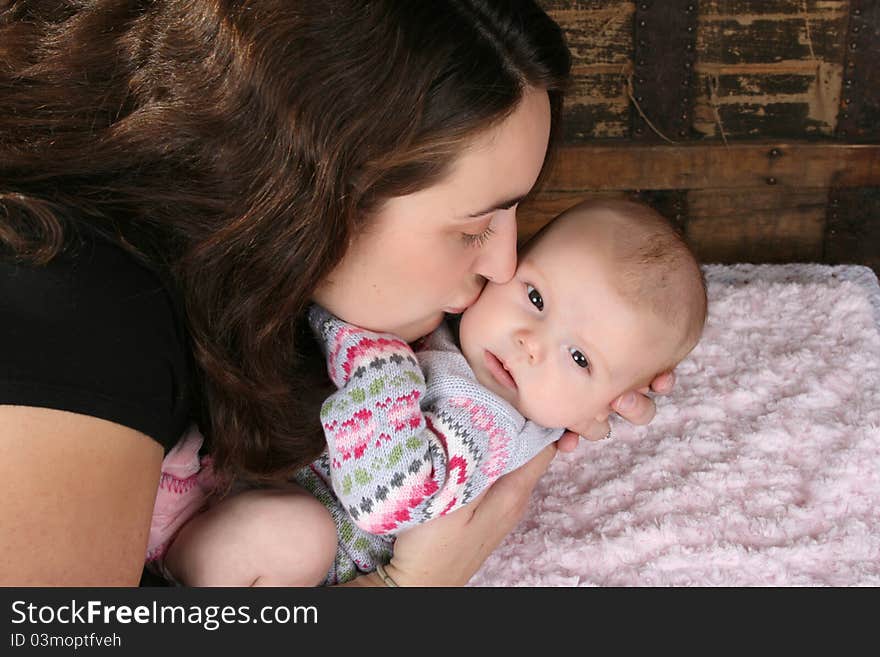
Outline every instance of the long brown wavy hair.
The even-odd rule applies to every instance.
[[[527,86],[547,88],[556,127],[570,60],[560,29],[532,0],[450,0],[426,2],[405,0],[0,0],[0,253],[39,266],[60,252],[71,229],[85,224],[114,239],[169,278],[183,300],[207,414],[202,429],[210,438],[217,471],[255,481],[275,481],[313,459],[325,446],[317,411],[330,390],[322,360],[301,319],[317,284],[345,254],[348,243],[384,200],[422,189],[441,180],[468,140],[513,112]]]

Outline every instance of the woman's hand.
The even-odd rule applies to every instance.
[[[646,425],[653,419],[656,409],[654,401],[646,395],[649,391],[661,395],[667,394],[673,389],[675,380],[674,373],[670,371],[658,375],[651,383],[649,388],[642,388],[636,391],[628,391],[616,399],[612,404],[613,411],[631,423],[637,425]]]
[[[674,386],[675,377],[673,372],[664,372],[653,380],[650,386],[633,391],[628,391],[612,402],[612,409],[626,420],[633,424],[640,425],[648,424],[654,417],[656,410],[654,400],[647,396],[648,391],[658,394],[668,394]],[[558,451],[565,453],[575,451],[580,438],[592,441],[601,440],[607,436],[611,426],[606,419],[602,421],[595,420],[584,426],[571,427],[557,442]]]
[[[386,568],[389,576],[402,586],[463,586],[475,574],[489,555],[518,523],[528,505],[530,494],[541,475],[546,471],[556,452],[556,446],[550,445],[519,469],[502,477],[473,502],[454,512],[403,532],[396,541],[392,561]]]
[[[580,436],[589,440],[600,440],[608,433],[609,423],[596,421],[587,427],[579,427],[580,433],[566,432],[555,445],[550,445],[529,462],[517,470],[502,477],[472,503],[450,514],[406,531],[396,541],[392,561],[386,568],[390,577],[401,586],[460,586],[466,584],[481,566],[487,557],[516,525],[526,509],[531,492],[557,451],[568,452],[575,450]],[[646,393],[667,394],[674,385],[674,373],[668,372],[655,378],[650,387],[626,393],[612,403],[613,409],[632,424],[648,424],[655,414],[655,404]],[[384,586],[375,572],[355,580],[349,585]]]

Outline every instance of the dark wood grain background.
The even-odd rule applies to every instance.
[[[867,264],[880,273],[880,0],[645,0],[639,3],[614,0],[544,0],[540,2],[563,27],[573,54],[573,84],[566,103],[563,142],[544,186],[520,209],[520,235],[524,240],[558,212],[584,198],[599,196],[638,196],[655,206],[682,229],[703,262],[815,262]]]

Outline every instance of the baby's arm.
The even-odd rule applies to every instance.
[[[332,487],[357,526],[373,534],[397,533],[405,528],[445,514],[469,502],[503,474],[519,466],[561,433],[535,430],[529,423],[527,434],[496,403],[471,377],[459,377],[456,372],[437,372],[446,364],[428,367],[429,384],[410,346],[393,335],[374,333],[348,325],[316,307],[311,314],[312,325],[326,352],[329,375],[339,390],[326,401],[320,414],[328,445],[328,460]]]

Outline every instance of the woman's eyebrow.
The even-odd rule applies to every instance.
[[[467,215],[470,218],[474,218],[499,210],[506,210],[521,202],[525,198],[525,194],[517,197],[504,201],[495,204],[490,208]]]

